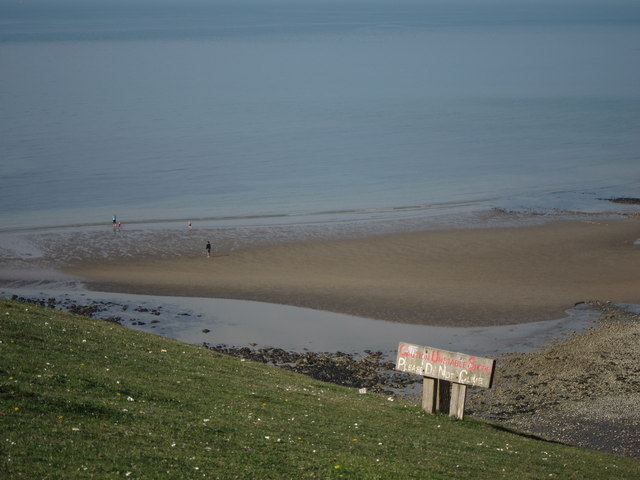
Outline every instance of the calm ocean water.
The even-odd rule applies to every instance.
[[[110,224],[114,212],[126,224],[153,221],[253,222],[286,216],[302,221],[315,218],[352,219],[490,209],[609,211],[623,208],[602,199],[619,196],[640,196],[640,7],[632,2],[443,2],[309,2],[212,3],[206,8],[196,2],[133,2],[101,5],[97,0],[80,6],[70,2],[28,2],[3,5],[0,17],[0,103],[1,231],[44,226]]]

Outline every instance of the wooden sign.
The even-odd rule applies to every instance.
[[[446,351],[408,343],[400,342],[396,362],[396,369],[402,371],[461,384],[479,387],[490,388],[492,383],[495,360],[459,353]]]
[[[493,380],[495,360],[455,352],[451,352],[404,342],[400,342],[396,362],[396,369],[404,372],[415,373],[424,377],[423,404],[423,409],[429,413],[445,410],[444,405],[450,400],[448,411],[451,416],[463,419],[467,386],[490,388]]]

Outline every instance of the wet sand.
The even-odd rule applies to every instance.
[[[377,319],[420,324],[458,326],[510,324],[563,317],[565,310],[582,301],[594,300],[640,303],[640,221],[630,218],[619,220],[582,221],[554,221],[541,226],[416,232],[327,241],[284,243],[230,251],[214,251],[214,258],[208,258],[203,254],[156,259],[150,257],[79,264],[66,271],[87,279],[97,289],[139,294],[242,299],[312,308]]]

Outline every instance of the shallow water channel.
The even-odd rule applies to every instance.
[[[51,282],[46,284],[10,286],[0,287],[0,295],[9,299],[14,295],[28,299],[45,300],[55,298],[61,309],[74,304],[80,306],[98,304],[100,311],[95,314],[96,318],[117,318],[122,325],[197,345],[203,344],[236,346],[273,347],[293,351],[334,352],[339,351],[358,354],[366,350],[380,351],[393,360],[399,342],[408,342],[446,350],[488,357],[514,352],[532,351],[555,339],[592,326],[600,313],[583,305],[567,310],[565,318],[503,326],[461,327],[448,327],[404,324],[291,306],[227,299],[157,296],[111,293],[86,290],[81,284]]]

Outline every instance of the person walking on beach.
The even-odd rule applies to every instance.
[[[210,258],[211,254],[211,245],[210,241],[207,241],[206,248],[205,246],[207,254],[207,258]]]
[[[192,230],[192,222],[190,219],[188,222],[188,231],[191,232]]]
[[[114,232],[116,231],[117,223],[117,217],[114,213],[112,220],[112,223]]]

